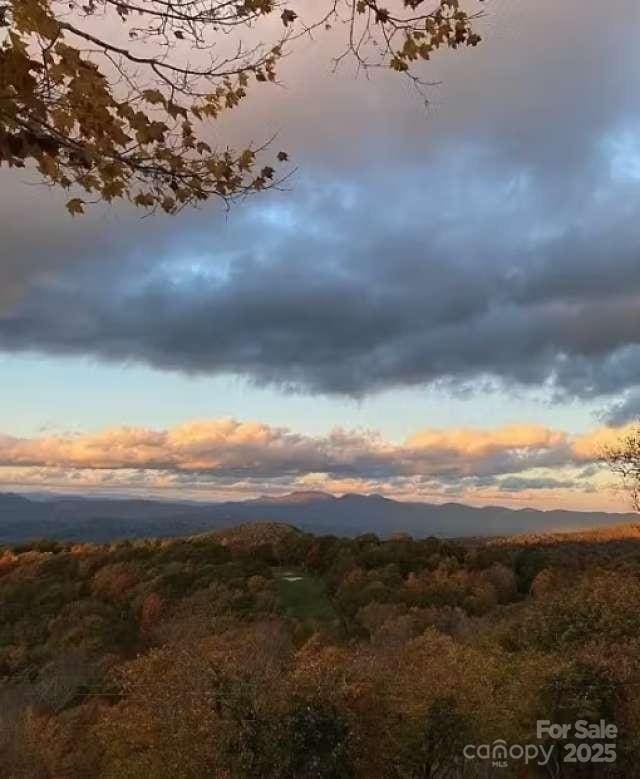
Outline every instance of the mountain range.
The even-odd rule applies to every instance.
[[[104,542],[126,538],[185,536],[230,527],[249,522],[273,522],[286,523],[316,534],[331,534],[348,537],[372,532],[384,538],[403,531],[417,537],[458,537],[495,536],[581,530],[638,522],[637,514],[629,514],[556,510],[514,509],[493,506],[478,508],[456,503],[437,504],[397,501],[378,495],[346,494],[338,497],[324,492],[295,492],[281,497],[263,497],[244,501],[215,503],[158,501],[146,499],[4,494],[0,493],[0,543],[13,544],[36,538]]]

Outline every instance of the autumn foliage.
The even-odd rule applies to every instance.
[[[45,181],[73,194],[66,204],[71,215],[83,213],[87,201],[127,199],[139,207],[172,213],[215,196],[228,202],[240,196],[274,186],[286,176],[287,153],[271,150],[268,137],[245,149],[224,141],[212,142],[211,124],[246,98],[254,85],[275,82],[280,59],[296,46],[305,46],[311,34],[335,27],[349,30],[344,54],[354,57],[361,68],[387,66],[422,84],[412,65],[429,57],[441,47],[475,46],[481,38],[472,28],[473,15],[462,8],[461,0],[441,0],[435,4],[417,0],[397,0],[385,8],[375,0],[328,0],[312,8],[296,0],[287,5],[275,0],[142,0],[90,0],[85,4],[56,0],[9,0],[0,6],[0,164],[20,168],[33,163]]]
[[[258,525],[191,539],[124,542],[103,546],[42,541],[2,550],[0,572],[0,774],[4,777],[89,777],[154,779],[212,777],[334,778],[490,776],[471,772],[462,755],[463,745],[500,739],[526,744],[537,719],[611,721],[620,728],[617,763],[598,767],[600,777],[631,777],[639,758],[640,707],[635,691],[640,683],[639,601],[640,573],[637,563],[638,530],[460,543],[400,535],[385,542],[370,534],[350,540],[306,535],[288,526]],[[514,764],[504,776],[537,776]],[[582,777],[579,766],[561,775]]]

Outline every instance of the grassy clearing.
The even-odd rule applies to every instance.
[[[280,598],[286,614],[291,617],[307,622],[313,622],[335,620],[337,616],[327,596],[326,587],[322,579],[295,571],[284,570],[277,572],[277,576]]]

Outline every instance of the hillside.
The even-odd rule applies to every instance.
[[[246,552],[252,552],[266,545],[274,545],[286,543],[290,537],[299,537],[303,534],[299,529],[289,525],[271,522],[258,522],[244,524],[206,534],[202,534],[193,538],[198,539],[210,538],[225,547]]]
[[[466,541],[414,540],[404,535],[384,542],[370,534],[353,539],[311,535],[284,524],[250,524],[184,539],[148,539],[100,545],[45,541],[17,546],[0,553],[0,775],[12,779],[121,779],[195,779],[206,776],[234,779],[346,779],[490,776],[481,764],[465,765],[462,748],[499,739],[528,744],[537,720],[614,722],[620,731],[613,743],[617,760],[589,774],[565,765],[562,776],[634,777],[640,754],[636,731],[640,701],[628,692],[640,686],[640,555],[639,526],[586,533]],[[499,771],[505,777],[536,776],[515,759]]]
[[[15,495],[0,495],[0,543],[15,543],[39,537],[67,540],[102,542],[125,538],[186,536],[256,521],[290,524],[308,532],[353,537],[370,531],[386,539],[397,532],[406,532],[418,538],[431,536],[442,537],[507,536],[519,533],[536,533],[590,529],[634,522],[636,515],[594,512],[544,511],[529,509],[514,510],[500,507],[476,508],[455,503],[435,504],[396,501],[377,495],[348,494],[338,497],[326,493],[305,492],[238,502],[206,503],[76,497],[42,497],[36,500]]]

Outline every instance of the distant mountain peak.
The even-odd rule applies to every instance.
[[[399,503],[398,501],[394,501],[378,493],[363,494],[359,493],[344,493],[338,500],[355,501],[372,501],[394,503]]]
[[[0,499],[6,504],[26,504],[30,503],[30,499],[22,495],[12,492],[6,492],[4,493],[0,493]]]
[[[268,499],[272,502],[283,504],[300,503],[305,503],[319,501],[331,501],[337,499],[332,494],[321,491],[308,490],[310,491],[295,491],[286,495]]]
[[[266,504],[276,506],[284,506],[308,503],[315,503],[321,501],[325,501],[336,500],[336,497],[328,492],[322,492],[319,490],[298,490],[295,492],[290,492],[285,495],[260,495],[260,497],[245,501],[245,503]]]

